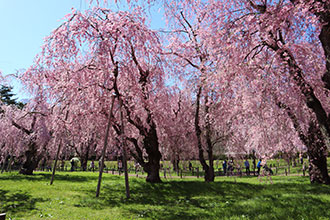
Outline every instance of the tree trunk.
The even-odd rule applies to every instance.
[[[122,144],[123,148],[123,163],[125,179],[125,184],[126,198],[128,199],[130,198],[130,194],[129,179],[128,173],[127,158],[126,148],[125,144],[127,143],[124,143]]]
[[[323,20],[328,23],[324,24],[319,35],[319,38],[321,42],[322,46],[324,50],[326,66],[326,70],[322,77],[322,80],[324,84],[324,89],[325,87],[328,91],[327,95],[329,98],[330,88],[330,13],[324,13]],[[325,141],[325,143],[328,149],[330,149],[330,135],[328,132],[328,136],[324,135]],[[328,126],[330,126],[330,115],[328,115],[327,122]],[[330,10],[330,5],[328,2],[328,10]]]
[[[80,158],[81,160],[81,166],[83,171],[86,171],[87,170],[88,162],[89,155],[90,145],[91,144],[87,143],[87,148],[83,150],[85,150],[86,151],[82,153],[82,157]]]
[[[147,172],[147,176],[146,181],[152,183],[158,183],[162,182],[159,175],[160,166],[161,154],[159,150],[159,145],[158,138],[156,130],[156,126],[154,122],[150,122],[150,127],[144,139],[144,147],[146,150],[148,157],[148,162],[143,165],[144,171]]]
[[[172,161],[171,162],[173,166],[173,171],[177,172],[176,171],[176,159],[174,158],[170,160]]]
[[[315,5],[309,8],[310,12],[314,14],[322,25],[321,31],[319,35],[319,38],[323,48],[325,56],[326,68],[326,72],[323,74],[322,79],[323,83],[324,81],[324,88],[330,90],[330,12],[329,14],[330,9],[330,5],[329,1],[319,0],[314,0],[313,4]],[[296,0],[291,0],[292,4],[296,4],[300,1]]]
[[[309,157],[310,167],[309,165],[310,175],[310,179],[311,183],[316,183],[314,182],[329,184],[329,177],[327,169],[326,157],[327,149],[327,145],[325,144],[324,137],[321,132],[319,127],[316,126],[316,122],[310,121],[309,126],[308,135],[305,135],[302,129],[296,116],[289,107],[282,103],[278,102],[277,105],[281,108],[285,109],[288,115],[292,122],[294,127],[297,132],[300,139],[305,145],[308,149],[307,153]]]
[[[309,171],[310,181],[311,183],[315,183],[330,184],[330,179],[328,174],[327,165],[327,148],[323,140],[323,137],[320,131],[315,125],[314,123],[310,123],[308,134],[309,145],[307,147],[308,149],[307,153],[309,157]]]
[[[5,156],[3,161],[2,164],[1,173],[3,173],[8,162],[7,163],[9,156],[7,153],[6,156]]]
[[[127,158],[127,153],[126,142],[125,131],[124,122],[123,117],[124,119],[122,108],[122,100],[119,100],[120,106],[120,110],[121,128],[121,143],[123,155],[123,163],[125,178],[125,182],[126,198],[129,199],[130,197],[129,176],[128,178]]]
[[[144,167],[144,171],[147,172],[147,176],[146,181],[152,183],[160,183],[162,182],[160,178],[159,172],[160,168],[159,161],[161,160],[157,160],[155,155],[155,160],[150,161],[146,163]]]
[[[213,147],[211,139],[211,126],[209,116],[208,95],[204,98],[206,99],[205,103],[206,125],[206,135],[207,151],[209,163],[209,167],[208,168],[205,172],[205,181],[208,182],[213,182],[215,177],[214,170],[214,164],[213,151]]]
[[[324,81],[324,87],[330,91],[330,23],[326,24],[328,25],[323,25],[323,26],[320,33],[319,38],[322,44],[323,50],[324,48],[324,52],[326,59],[326,72],[323,74],[322,79],[323,83]]]
[[[12,167],[11,169],[13,161],[13,156],[11,153],[10,157],[7,168],[7,171],[11,172],[11,171]]]
[[[268,47],[272,49],[274,52],[278,52],[283,62],[287,64],[289,71],[289,73],[292,77],[296,85],[299,89],[302,96],[304,96],[306,106],[311,110],[312,110],[316,117],[318,125],[320,131],[323,136],[323,140],[326,145],[330,148],[330,120],[326,110],[323,106],[320,99],[316,96],[314,92],[314,88],[310,85],[308,81],[305,80],[304,75],[303,69],[297,63],[294,56],[289,49],[283,47],[278,43],[278,39],[273,39],[274,41],[271,45],[265,42]],[[279,39],[284,39],[281,35]],[[283,45],[286,43],[282,40]]]
[[[321,33],[320,31],[319,38],[321,43],[324,51],[325,56],[326,68],[326,72],[323,74],[322,79],[323,83],[324,81],[324,88],[330,90],[330,15],[329,11],[330,9],[330,5],[329,1],[319,0],[314,0],[313,4],[315,4],[315,5],[309,8],[310,12],[314,14],[319,20],[320,24],[322,24]],[[300,2],[297,0],[291,0],[292,4],[296,4]]]
[[[34,142],[33,142],[29,144],[29,148],[25,153],[24,158],[25,156],[25,159],[19,171],[20,174],[27,175],[32,175],[34,170],[36,169],[38,165],[41,158],[40,157],[38,154],[37,149],[36,143]]]
[[[322,25],[321,31],[319,35],[319,38],[323,48],[325,57],[326,66],[326,70],[322,77],[322,81],[324,82],[324,87],[330,91],[330,15],[329,11],[330,9],[330,5],[329,1],[322,1],[318,0],[321,6],[325,10],[320,10],[320,11],[315,13],[315,14],[319,19],[319,20]]]
[[[327,160],[325,156],[320,154],[319,156],[316,152],[311,152],[314,150],[319,151],[319,149],[310,149],[308,150],[309,160],[309,172],[310,182],[313,183],[318,183],[330,185],[330,181],[327,168],[327,164],[326,162]]]
[[[178,172],[179,170],[179,164],[180,160],[178,155],[175,153],[172,160],[171,160],[173,167],[173,171]]]
[[[199,160],[203,168],[204,172],[204,179],[206,182],[210,182],[214,181],[214,176],[213,161],[212,150],[208,149],[208,155],[210,159],[211,157],[212,163],[212,167],[209,166],[206,162],[204,156],[204,151],[202,145],[201,134],[201,130],[199,122],[200,101],[201,91],[202,93],[202,87],[200,86],[197,93],[196,100],[195,120],[194,123],[195,127],[195,131],[197,139],[197,144]]]
[[[141,166],[147,174],[146,182],[157,183],[162,182],[159,175],[160,165],[160,161],[162,156],[159,150],[159,145],[155,122],[153,122],[151,113],[148,110],[148,117],[147,122],[150,128],[146,128],[139,123],[135,123],[130,117],[130,112],[128,108],[124,105],[127,114],[129,123],[133,124],[140,132],[141,136],[143,136],[143,148],[140,147],[136,138],[128,137],[126,138],[134,145],[136,153],[131,150],[129,151],[134,158]],[[143,154],[142,148],[145,149],[147,156],[147,161],[146,163]],[[121,131],[116,126],[112,126],[119,136]]]
[[[214,172],[214,168],[209,166],[209,167],[205,172],[204,178],[205,182],[214,182],[215,176]]]

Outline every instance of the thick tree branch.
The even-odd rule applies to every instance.
[[[296,131],[297,132],[300,139],[307,147],[309,143],[308,140],[308,139],[304,133],[299,123],[298,119],[291,109],[290,107],[289,107],[285,104],[279,101],[276,101],[276,105],[281,109],[284,109],[291,120]]]
[[[274,51],[278,53],[283,62],[287,63],[290,75],[294,80],[296,84],[305,98],[305,102],[308,107],[313,111],[316,117],[320,127],[320,129],[324,137],[326,143],[329,148],[330,136],[330,119],[322,105],[319,99],[315,95],[313,87],[304,79],[302,70],[297,63],[292,53],[288,49],[280,47],[277,40],[274,38],[272,43],[264,42],[265,46],[266,45]]]
[[[134,154],[134,153],[132,154],[135,159],[136,159],[138,163],[142,166],[145,164],[143,157],[143,153],[140,147],[139,147],[137,139],[133,138],[127,138],[127,140],[129,140],[133,145],[134,146],[137,153],[138,154]],[[130,152],[132,153],[132,151]]]
[[[19,129],[20,130],[21,130],[28,135],[32,134],[33,131],[31,130],[29,130],[18,124],[14,121],[12,119],[12,125]]]

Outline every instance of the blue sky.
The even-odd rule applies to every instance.
[[[3,74],[14,74],[16,71],[28,68],[33,62],[34,57],[40,50],[44,37],[50,34],[50,32],[61,24],[61,19],[67,14],[71,12],[72,8],[83,10],[87,9],[90,5],[84,0],[0,0],[0,23],[1,27],[0,42],[0,69]],[[158,29],[164,25],[161,13],[160,15],[157,5],[151,12],[152,20],[151,25],[153,29]],[[14,89],[14,93],[18,94],[18,99],[23,99],[28,97],[19,87],[18,83],[13,83]],[[105,7],[110,7],[115,9],[122,8],[120,6],[108,3]]]

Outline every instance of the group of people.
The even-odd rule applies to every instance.
[[[235,167],[234,160],[231,158],[227,163],[227,160],[224,160],[222,166],[224,174],[225,175],[233,175],[233,172],[235,168],[238,170],[238,172],[241,172],[241,167],[239,164]],[[254,169],[257,168],[257,175],[260,175],[261,169],[263,167],[265,171],[272,175],[273,173],[272,169],[269,167],[268,167],[266,163],[262,163],[262,159],[260,159],[256,166],[255,161],[253,165]],[[245,172],[248,177],[251,173],[250,168],[250,164],[247,158],[244,162]],[[94,173],[95,168],[95,164],[93,159],[90,163],[89,169],[90,168]],[[122,161],[120,160],[118,160],[118,170],[121,171],[122,171],[123,167]],[[74,171],[75,169],[75,161],[73,160],[71,160],[71,171]],[[190,161],[189,163],[189,168],[190,172],[192,169],[192,165]],[[99,161],[99,167],[101,162],[102,161]]]
[[[227,160],[224,160],[222,165],[223,167],[224,176],[225,175],[232,175],[235,167],[234,164],[234,160],[232,159],[231,158],[227,164]],[[260,159],[257,164],[256,166],[254,162],[254,167],[258,168],[257,169],[257,175],[260,175],[261,169],[263,167],[265,171],[269,173],[271,176],[273,173],[273,172],[271,168],[266,165],[268,164],[264,163],[263,165],[262,160],[263,159]],[[247,158],[244,162],[245,170],[247,176],[249,176],[251,172],[250,169],[250,164]],[[238,166],[238,170],[240,171],[240,166]]]

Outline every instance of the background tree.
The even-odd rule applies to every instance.
[[[159,173],[159,163],[161,156],[159,149],[158,130],[158,125],[155,118],[155,113],[161,104],[159,97],[164,88],[162,62],[160,58],[161,46],[156,33],[148,29],[139,10],[134,11],[133,13],[123,12],[114,13],[106,9],[96,8],[83,13],[76,11],[69,15],[67,21],[52,33],[47,39],[42,52],[37,59],[35,64],[25,73],[23,78],[32,85],[40,85],[46,89],[47,95],[52,102],[69,109],[71,120],[82,121],[87,118],[91,120],[103,121],[102,126],[106,120],[111,97],[114,93],[118,100],[122,102],[126,117],[125,120],[127,133],[132,135],[126,138],[131,142],[130,153],[141,165],[148,174],[147,181],[152,182],[160,182]],[[119,117],[114,117],[113,129],[120,136]],[[146,162],[144,155],[148,156]]]
[[[330,183],[325,162],[326,148],[320,146],[330,146],[330,139],[328,90],[329,68],[327,44],[329,40],[329,3],[325,1],[281,1],[253,1],[249,0],[241,1],[168,1],[162,1],[169,12],[175,4],[182,14],[189,12],[193,15],[184,17],[178,23],[188,28],[176,29],[177,33],[186,33],[191,36],[197,49],[202,45],[207,53],[199,53],[205,55],[210,62],[215,62],[219,71],[219,78],[226,81],[233,79],[242,80],[245,84],[235,88],[234,92],[245,91],[258,81],[267,82],[268,88],[254,90],[267,102],[272,99],[273,103],[271,111],[278,112],[281,116],[285,113],[291,124],[290,128],[293,128],[297,135],[310,151],[310,158],[311,182]],[[178,45],[178,37],[171,41],[179,51],[189,53],[189,43]],[[260,112],[259,116],[264,115],[259,107],[262,100],[255,104],[256,112]],[[180,52],[181,58],[190,64],[195,64]],[[267,141],[269,135],[262,135],[257,139]],[[199,125],[195,122],[197,137],[200,132]],[[312,130],[321,135],[309,136]],[[320,48],[322,48],[325,56],[320,56]],[[174,13],[167,13],[169,19]],[[254,103],[253,99],[244,101]],[[193,40],[197,37],[203,41]],[[270,133],[272,128],[265,129]],[[201,96],[196,95],[196,101]],[[262,117],[257,121],[264,121]],[[271,87],[274,83],[277,87]],[[266,92],[266,96],[261,95]],[[242,97],[236,95],[235,98]],[[316,173],[325,174],[323,176]]]
[[[268,81],[270,85],[276,83],[275,91],[277,98],[273,101],[285,104],[289,119],[298,119],[292,122],[301,140],[310,148],[315,145],[303,140],[300,129],[301,127],[305,137],[311,124],[316,124],[323,136],[313,140],[327,145],[329,141],[329,104],[326,89],[322,86],[321,81],[324,71],[323,57],[318,52],[321,46],[317,38],[320,26],[316,17],[302,6],[298,7],[289,1],[257,2],[250,1],[240,2],[233,1],[229,3],[220,1],[208,9],[215,11],[213,16],[208,12],[213,23],[207,32],[211,43],[218,45],[219,51],[224,61],[223,66],[236,66],[235,71],[250,80],[260,79]],[[315,172],[315,176],[311,171],[311,182],[318,182],[329,183],[327,172]],[[313,169],[326,169],[326,163],[322,163],[322,168],[315,157],[309,162]],[[316,153],[320,161],[324,161],[326,151],[321,150]],[[316,173],[324,173],[323,177]],[[224,14],[231,15],[224,18]],[[216,40],[214,40],[214,36],[219,36]],[[283,105],[277,105],[280,109]],[[313,21],[307,23],[307,20]]]
[[[13,87],[2,85],[1,84],[0,90],[0,94],[1,102],[8,105],[15,105],[22,109],[24,106],[25,105],[21,102],[19,102],[18,103],[17,98],[14,98],[15,94],[12,91]]]
[[[20,171],[21,174],[29,175],[33,174],[33,172],[37,167],[40,161],[44,156],[50,137],[49,131],[46,125],[47,123],[44,116],[47,114],[40,103],[35,105],[31,103],[22,110],[13,105],[9,106],[1,106],[4,110],[2,117],[2,126],[7,129],[2,129],[1,132],[4,138],[2,139],[4,146],[3,150],[11,153],[17,157],[21,164]]]

